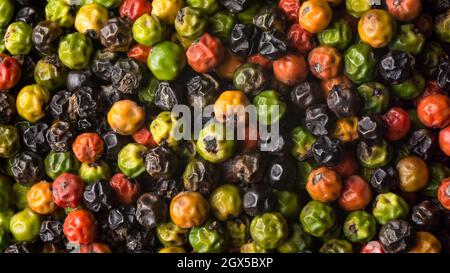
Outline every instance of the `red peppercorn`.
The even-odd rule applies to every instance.
[[[450,177],[446,177],[448,178],[443,179],[438,189],[438,199],[441,204],[445,209],[450,210]]]
[[[151,12],[152,8],[151,3],[147,0],[124,0],[121,5],[119,9],[119,12],[121,17],[127,17],[133,22],[143,15]]]
[[[425,127],[439,128],[443,128],[450,125],[450,99],[448,96],[441,94],[432,94],[422,99],[419,103],[417,109],[417,114],[419,119]]]
[[[250,55],[247,59],[247,62],[258,64],[262,66],[263,68],[268,69],[272,68],[272,61],[260,54],[256,54],[251,56]]]
[[[209,72],[219,65],[224,56],[224,49],[220,39],[214,37],[207,33],[206,33],[198,39],[192,43],[186,52],[187,61],[191,68],[197,72],[201,73],[205,73]]]
[[[341,161],[335,166],[331,167],[331,169],[335,170],[342,178],[346,178],[357,173],[359,168],[358,162],[357,161],[352,153],[346,153],[342,161]]]
[[[19,64],[16,59],[7,55],[3,54],[0,53],[0,92],[3,90],[7,90],[12,88],[19,82],[21,75],[21,68]]]
[[[408,113],[403,109],[398,107],[394,107],[384,114],[382,118],[385,122],[387,128],[385,137],[390,141],[396,141],[401,139],[406,136],[411,127],[411,122]]]
[[[110,185],[116,193],[116,196],[120,203],[125,204],[125,205],[134,203],[140,194],[141,192],[140,184],[136,182],[130,180],[122,173],[117,173],[112,177],[110,181]]]
[[[308,74],[308,66],[304,57],[293,54],[288,54],[274,61],[273,66],[273,71],[276,78],[281,82],[285,84],[290,86],[294,86],[304,81]]]
[[[145,64],[147,64],[148,58],[150,51],[151,48],[140,44],[136,44],[132,46],[127,53],[128,57],[133,58]]]
[[[373,241],[369,242],[361,248],[360,253],[386,253],[386,252],[383,245],[378,241]]]
[[[278,4],[278,6],[285,14],[288,20],[292,22],[298,22],[299,18],[300,0],[280,0]]]
[[[306,53],[313,49],[316,45],[313,39],[313,34],[302,28],[301,28],[299,24],[295,24],[290,27],[288,31],[287,38],[292,47],[296,48],[300,53]]]
[[[338,200],[340,207],[346,211],[352,211],[361,210],[365,208],[370,202],[372,198],[372,192],[368,183],[361,177],[357,175],[352,175],[346,179],[344,183],[342,192]]]
[[[134,140],[136,143],[144,145],[150,148],[154,148],[159,145],[155,142],[155,141],[151,132],[146,126],[144,126],[135,133],[132,136]]]
[[[443,153],[450,157],[450,126],[447,126],[447,127],[439,131],[439,146]]]
[[[78,209],[68,213],[63,226],[63,231],[68,241],[72,243],[84,245],[92,243],[95,237],[96,230],[95,225],[95,220],[91,212],[85,209]]]
[[[82,200],[84,184],[81,178],[75,174],[67,173],[62,173],[56,178],[52,184],[52,191],[53,199],[57,206],[64,208],[75,208],[79,206]]]
[[[424,91],[420,94],[420,96],[414,99],[414,103],[416,107],[422,99],[430,95],[437,94],[445,94],[441,88],[438,85],[436,81],[427,81],[426,84]]]
[[[73,144],[72,149],[76,157],[80,162],[87,163],[94,163],[102,154],[104,150],[104,145],[103,141],[99,135],[95,133],[85,133],[78,135]]]

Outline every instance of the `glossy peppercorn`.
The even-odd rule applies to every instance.
[[[309,175],[308,180],[306,187],[307,190],[312,199],[315,200],[326,203],[327,202],[331,202],[337,199],[341,193],[342,187],[342,183],[340,178],[338,174],[334,171],[325,167],[322,167],[312,171]]]
[[[326,45],[322,45],[315,48],[310,51],[308,57],[308,62],[311,73],[316,77],[322,80],[327,80],[335,77],[339,75],[341,70],[342,62],[342,57],[340,53],[334,48]]]
[[[267,75],[262,66],[255,64],[248,63],[241,66],[234,72],[233,81],[235,87],[239,90],[247,94],[256,95],[265,88],[268,83],[268,79]]]
[[[319,85],[315,82],[310,81],[306,81],[295,86],[292,90],[290,94],[290,100],[295,107],[295,110],[301,113],[311,106],[324,102],[324,97]]]
[[[40,216],[34,212],[29,208],[25,208],[25,209],[17,213],[11,217],[9,230],[17,242],[31,242],[39,235],[39,231],[41,223]]]
[[[25,186],[30,186],[38,182],[43,177],[45,169],[44,167],[43,160],[39,155],[33,152],[29,151],[24,151],[17,156],[14,160],[12,164],[11,169],[12,175],[17,182]]]
[[[332,129],[335,120],[335,116],[331,113],[327,105],[323,104],[317,104],[306,109],[305,120],[305,125],[307,130],[316,136],[326,135],[330,133]]]
[[[5,90],[13,88],[19,81],[22,73],[20,64],[19,63],[16,59],[7,55],[0,53],[0,77],[1,75],[0,84],[0,90]]]
[[[413,71],[411,77],[404,82],[399,84],[392,84],[391,86],[391,90],[399,97],[403,99],[412,99],[417,97],[421,94],[425,87],[425,80],[423,76],[415,71]]]
[[[250,187],[243,195],[243,208],[246,214],[250,216],[254,216],[259,215],[272,210],[275,208],[277,200],[271,188],[263,184],[255,184]]]
[[[327,2],[328,1],[322,0],[307,1],[303,2],[299,10],[299,18],[300,26],[308,31],[312,33],[319,33],[323,31],[328,25],[331,21],[332,17],[332,11],[330,7]]]
[[[304,29],[298,24],[293,24],[288,30],[287,37],[288,43],[289,41],[290,46],[296,48],[299,52],[304,53],[306,53],[314,48],[316,44],[315,40],[313,38],[313,34],[308,31]]]
[[[109,180],[111,176],[111,171],[109,165],[104,161],[100,160],[94,163],[82,163],[79,169],[78,170],[78,174],[84,182],[88,184],[94,182],[98,180]]]
[[[383,225],[379,233],[379,239],[387,251],[393,253],[404,252],[414,245],[414,237],[415,233],[411,225],[407,221],[401,220],[393,220]]]
[[[396,26],[395,22],[388,12],[384,10],[380,9],[371,9],[363,14],[360,19],[358,23],[358,32],[360,37],[363,42],[369,45],[374,48],[380,48],[384,47],[392,40],[396,30]]]
[[[365,83],[360,85],[357,89],[357,91],[362,102],[361,105],[361,114],[381,114],[385,112],[388,108],[389,104],[390,94],[389,89],[382,84],[377,82],[371,82]]]
[[[178,226],[182,228],[189,228],[202,225],[205,222],[209,215],[209,206],[208,202],[204,199],[200,193],[187,191],[179,194],[174,197],[171,202],[170,207],[170,215],[173,222]]]
[[[276,248],[281,245],[281,244],[288,235],[288,226],[286,221],[282,215],[278,213],[265,213],[255,217],[251,222],[250,229],[250,233],[252,238],[256,244],[265,249],[272,249]]]
[[[438,192],[437,196],[439,201],[444,208],[448,210],[450,207],[450,179],[448,178],[446,178],[442,180],[440,185],[438,189]]]
[[[327,98],[327,104],[330,110],[339,118],[358,115],[361,107],[361,100],[357,92],[352,88],[347,88],[339,86],[334,86],[331,91]]]
[[[320,136],[314,143],[311,148],[312,155],[317,163],[322,166],[329,167],[336,166],[343,158],[343,149],[340,140],[328,137],[329,136]]]
[[[338,203],[340,207],[346,211],[355,211],[364,209],[371,201],[373,195],[368,183],[361,177],[357,175],[353,175],[344,180],[341,193],[338,199]]]
[[[377,71],[376,67],[377,65],[377,60],[373,51],[370,46],[362,43],[356,44],[350,46],[344,54],[344,74],[354,83],[359,84],[372,81],[376,77]]]
[[[386,83],[394,84],[398,84],[404,82],[412,76],[412,70],[415,64],[415,60],[413,56],[408,53],[399,51],[391,51],[380,59],[379,67],[380,75]]]
[[[450,124],[450,99],[448,96],[440,94],[434,94],[424,98],[419,101],[417,108],[418,117],[422,124],[423,124],[427,127],[438,128],[443,128]]]
[[[168,207],[165,201],[161,199],[158,195],[150,193],[146,193],[141,195],[137,201],[136,214],[136,218],[139,223],[144,227],[150,229],[155,227],[164,221],[167,215]]]
[[[216,221],[211,221],[200,227],[195,227],[190,230],[188,239],[190,244],[196,252],[201,253],[209,253],[222,252],[227,244],[228,240],[227,236],[226,231],[220,222]]]
[[[94,216],[87,210],[83,209],[79,209],[70,212],[67,216],[64,223],[63,229],[65,235],[69,241],[69,242],[81,244],[89,244],[94,240],[96,227],[95,222]]]
[[[304,57],[293,54],[288,54],[280,58],[279,58],[273,62],[273,69],[275,77],[281,82],[289,86],[293,86],[299,84],[305,80],[308,74],[308,70],[306,61],[305,61]]]
[[[135,178],[141,174],[145,171],[145,165],[144,160],[147,150],[147,149],[144,145],[133,143],[129,143],[121,149],[118,155],[117,160],[119,169],[126,175],[131,178]]]
[[[370,241],[376,234],[376,222],[374,216],[364,211],[356,211],[349,214],[346,219],[343,226],[343,231],[346,238],[352,242],[357,243]]]
[[[396,141],[401,139],[406,136],[411,127],[411,122],[407,112],[401,108],[395,107],[389,110],[383,115],[383,119],[385,122],[387,129],[385,137],[390,141]]]
[[[435,227],[439,224],[440,211],[436,203],[426,200],[413,207],[411,215],[411,220],[415,227],[422,230],[428,230]]]
[[[373,189],[374,189],[379,193],[384,193],[389,192],[394,190],[398,187],[399,183],[399,179],[397,170],[391,166],[387,166],[385,167],[374,169],[370,176],[370,183]]]
[[[250,24],[236,24],[233,28],[231,32],[230,41],[230,48],[232,52],[242,57],[247,57],[256,53],[258,49],[261,36],[261,30],[255,26]]]
[[[383,225],[391,221],[399,219],[404,219],[407,215],[409,211],[409,206],[404,199],[400,196],[396,194],[390,192],[377,195],[374,202],[372,212],[376,219],[378,223]]]
[[[239,189],[236,185],[226,184],[220,186],[212,192],[209,198],[209,202],[213,215],[219,220],[224,221],[235,217],[239,217],[243,209],[243,204]]]
[[[267,173],[269,179],[269,183],[273,189],[286,190],[291,189],[293,185],[293,181],[297,179],[297,168],[294,163],[290,158],[280,157],[276,157],[269,163]]]
[[[318,237],[323,237],[332,227],[334,225],[336,216],[334,210],[329,206],[325,204],[318,201],[309,201],[306,205],[302,210],[300,216],[300,220],[302,225],[305,232],[313,236]]]

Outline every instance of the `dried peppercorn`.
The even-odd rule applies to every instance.
[[[21,77],[21,67],[17,60],[14,58],[0,53],[0,90],[7,90],[13,88],[19,81]]]
[[[151,132],[148,128],[144,127],[142,127],[142,128],[132,135],[133,139],[136,143],[144,145],[150,148],[155,148],[157,145],[156,141],[155,141]]]
[[[166,35],[167,31],[166,24],[161,21],[156,15],[145,14],[141,16],[134,22],[132,30],[134,40],[143,45],[150,47],[158,43],[163,41]]]
[[[287,38],[287,39],[292,48],[296,48],[298,51],[302,53],[306,53],[314,48],[316,44],[313,38],[313,34],[304,29],[298,24],[294,24],[288,29]]]
[[[141,195],[137,201],[136,214],[136,218],[139,223],[144,227],[150,229],[155,227],[164,221],[167,215],[168,207],[165,201],[161,199],[158,195],[151,193],[146,193]]]
[[[121,203],[126,205],[131,204],[136,200],[141,191],[140,184],[135,181],[131,179],[128,179],[125,175],[121,173],[117,173],[110,179],[109,183],[111,187],[115,192],[117,200]]]
[[[374,169],[380,167],[387,165],[391,160],[393,156],[392,155],[393,146],[387,141],[383,140],[379,143],[370,143],[366,141],[362,140],[358,143],[357,152],[358,158],[361,164],[366,167]]]
[[[343,227],[343,231],[346,238],[350,241],[354,243],[367,242],[371,240],[376,234],[376,222],[374,216],[364,211],[356,211],[349,214],[345,220]]]
[[[423,76],[415,71],[413,71],[411,77],[404,82],[399,84],[392,84],[391,86],[391,90],[399,97],[403,99],[412,99],[417,97],[421,94],[425,87],[425,80]]]
[[[426,129],[421,129],[419,130],[413,131],[409,137],[407,146],[410,151],[415,154],[426,160],[430,159],[435,149],[437,144],[436,137],[432,133],[432,132]]]
[[[339,86],[334,86],[327,98],[327,104],[330,110],[339,118],[347,117],[352,116],[358,116],[361,106],[361,100],[357,92],[352,88],[347,88]]]
[[[315,136],[326,135],[330,133],[334,124],[335,119],[334,115],[330,112],[328,107],[324,104],[317,104],[306,109],[305,123],[306,129],[310,132]]]
[[[382,84],[377,82],[368,82],[370,83],[365,83],[361,85],[356,89],[361,99],[362,103],[361,110],[362,114],[380,114],[386,112],[389,102],[390,95],[389,94],[389,89]]]
[[[439,223],[440,211],[437,205],[431,201],[426,200],[413,207],[411,216],[411,220],[415,227],[422,230],[427,230],[436,227]]]
[[[214,37],[207,33],[205,33],[192,43],[186,52],[187,61],[190,66],[194,70],[199,73],[205,73],[209,72],[219,65],[223,58],[224,54],[224,49],[219,39]]]
[[[391,42],[389,46],[391,50],[401,51],[409,53],[413,55],[416,55],[421,52],[424,46],[425,42],[425,38],[423,34],[412,24],[406,24],[400,26],[396,35]]]
[[[373,9],[364,13],[361,17],[358,23],[358,32],[360,37],[363,42],[369,45],[374,48],[381,48],[387,45],[393,39],[396,29],[395,21],[393,19],[387,11],[380,9]]]
[[[414,245],[414,237],[415,233],[411,225],[407,221],[401,220],[393,220],[383,225],[379,233],[379,239],[387,251],[393,253],[403,252],[407,250]]]
[[[187,96],[190,107],[199,107],[200,109],[204,109],[204,107],[213,103],[217,98],[218,94],[219,82],[212,76],[208,74],[199,74],[191,78],[187,83],[187,89],[188,93]]]
[[[150,47],[138,44],[135,44],[130,47],[127,53],[127,56],[131,58],[133,58],[141,62],[142,63],[146,64],[148,60],[148,57],[150,53]]]
[[[48,20],[44,21],[38,23],[34,28],[32,34],[32,42],[35,48],[40,52],[44,54],[49,54],[56,53],[58,47],[59,39],[63,33],[62,29],[57,23],[53,21]]]
[[[44,108],[50,99],[50,94],[48,90],[44,87],[38,84],[34,84],[23,87],[17,96],[16,101],[16,105],[17,111],[20,116],[26,120],[31,122],[35,122],[39,120],[45,116],[45,110]]]
[[[63,152],[69,150],[71,146],[69,146],[73,136],[72,128],[70,123],[62,121],[56,120],[48,129],[45,136],[48,144],[53,151],[59,152]]]
[[[450,179],[448,178],[446,178],[442,180],[440,185],[438,189],[438,192],[437,196],[439,201],[444,208],[448,210],[450,207]]]
[[[41,11],[34,7],[30,6],[26,7],[24,7],[17,11],[14,21],[18,21],[23,22],[33,27],[39,22],[43,20],[42,16]]]
[[[27,55],[31,50],[33,46],[31,38],[32,34],[32,30],[33,30],[31,26],[23,22],[19,21],[20,22],[15,22],[9,25],[7,29],[4,37],[5,47],[11,54],[16,55]]]
[[[342,239],[332,238],[325,242],[319,250],[320,253],[353,253],[353,249],[351,243],[350,243],[346,240]]]
[[[433,234],[429,232],[419,231],[420,232],[416,232],[415,245],[407,252],[410,253],[440,253],[441,251],[441,243]]]
[[[46,20],[50,20],[55,22],[60,26],[65,28],[69,28],[73,26],[75,19],[72,11],[70,5],[69,5],[64,1],[54,0],[50,0],[45,7]]]
[[[66,79],[66,86],[68,91],[73,93],[84,87],[88,87],[92,88],[96,87],[96,79],[94,75],[90,69],[86,70],[79,70],[81,71],[73,70],[69,71],[69,72]]]
[[[13,18],[15,7],[13,1],[7,0],[3,1],[2,1],[0,5],[0,12],[1,16],[0,23],[0,27],[2,27],[2,28],[8,25],[9,21]]]
[[[0,125],[0,131],[1,135],[0,140],[0,157],[5,158],[13,158],[17,153],[20,149],[21,145],[20,144],[19,133],[16,127],[7,125],[6,126],[2,125]]]
[[[315,143],[316,139],[313,135],[302,127],[300,126],[299,126],[294,128],[291,132],[291,136],[293,144],[292,150],[291,153],[296,159],[301,160],[302,160],[312,155],[312,145]]]
[[[170,178],[175,172],[178,166],[178,160],[174,152],[169,148],[165,146],[159,146],[150,150],[145,157],[145,168],[148,173],[153,177],[158,178]]]
[[[211,123],[206,126],[200,131],[198,139],[196,143],[196,149],[200,156],[205,159],[213,163],[218,163],[222,162],[231,157],[235,147],[235,142],[232,140],[228,140],[224,137],[226,136],[225,127],[221,124]]]
[[[144,84],[146,80],[144,77],[144,68],[143,64],[134,59],[130,58],[123,58],[116,61],[111,71],[111,81],[114,87],[124,94],[136,94],[139,88]]]
[[[52,195],[51,187],[51,183],[45,181],[41,181],[33,185],[30,189],[27,194],[28,205],[30,209],[39,214],[49,214],[53,213],[56,209],[56,205],[53,200]]]
[[[17,112],[16,109],[15,100],[13,96],[11,94],[7,93],[0,93],[0,123],[5,124],[9,124],[13,121],[15,117]]]
[[[284,55],[287,51],[287,46],[288,46],[284,33],[279,31],[276,30],[268,32],[267,31],[262,33],[259,43],[258,50],[259,53],[270,60],[275,60]]]
[[[438,68],[437,77],[436,81],[437,81],[439,87],[444,90],[448,92],[450,89],[450,62],[448,61],[443,61],[445,62],[441,62]]]
[[[98,39],[100,30],[106,23],[108,19],[108,10],[104,7],[94,2],[95,3],[86,4],[80,7],[75,17],[74,26],[77,31],[90,37],[94,39]]]
[[[356,117],[349,117],[345,118],[337,119],[334,130],[331,135],[335,138],[339,139],[340,141],[344,143],[353,141],[359,138],[358,135],[358,129],[357,131],[358,123],[358,118]]]
[[[78,207],[81,203],[83,195],[83,190],[84,184],[80,177],[74,174],[68,173],[63,173],[57,177],[52,184],[52,190],[54,202],[60,207],[65,208],[74,208]]]
[[[61,221],[57,220],[45,220],[41,223],[39,235],[40,239],[44,242],[49,242],[60,243],[62,242],[64,238],[63,229],[63,224]]]
[[[358,123],[358,133],[361,138],[365,140],[376,142],[384,138],[383,137],[385,132],[385,128],[383,120],[378,116],[372,115],[368,116],[362,116]]]
[[[216,221],[210,221],[199,227],[195,227],[190,230],[188,239],[190,244],[195,252],[200,253],[209,253],[222,252],[225,248],[228,242],[226,231],[220,222]]]
[[[409,79],[412,75],[412,70],[415,64],[415,60],[413,56],[406,52],[396,51],[391,51],[383,56],[380,61],[379,67],[380,75],[387,83],[394,84],[399,84],[404,82]]]
[[[355,211],[364,209],[372,200],[372,192],[370,188],[368,183],[361,177],[357,175],[353,175],[344,180],[342,191],[338,199],[338,203],[340,207],[346,211]]]
[[[261,215],[255,216],[251,222],[250,227],[250,233],[252,238],[256,244],[265,249],[273,249],[279,247],[288,235],[288,226],[286,221],[282,215],[278,213],[265,213]]]
[[[201,159],[194,159],[189,162],[184,171],[183,176],[184,187],[186,190],[199,192],[202,194],[207,195],[211,193],[216,186],[219,179],[218,175],[214,170],[213,164]]]
[[[417,108],[418,117],[422,124],[423,124],[427,127],[438,128],[443,128],[450,124],[450,99],[448,96],[440,94],[434,94],[424,98],[419,101]]]
[[[331,138],[327,136],[320,136],[314,143],[311,148],[312,155],[317,163],[322,166],[329,167],[337,165],[341,161],[343,157],[343,149],[340,140]]]
[[[323,80],[327,80],[335,77],[339,75],[341,70],[342,62],[342,57],[340,53],[334,48],[326,45],[321,45],[323,46],[316,47],[309,52],[308,58],[308,62],[311,73],[316,77]]]
[[[332,228],[335,223],[336,216],[334,210],[329,206],[325,204],[314,200],[307,203],[300,213],[300,220],[305,232],[313,236],[318,237],[322,237]]]
[[[146,14],[150,13],[152,9],[151,3],[147,0],[124,0],[120,5],[119,10],[120,16],[129,18],[133,22],[143,15]]]
[[[387,3],[386,4],[388,12],[397,20],[400,21],[411,21],[415,19],[420,13],[422,8],[422,4],[421,1],[415,1],[409,0],[398,2],[397,2],[393,0],[389,0],[385,2]]]
[[[17,213],[11,217],[10,224],[10,231],[16,241],[21,242],[32,242],[39,235],[39,231],[41,223],[40,216],[29,208],[25,208],[25,209]]]
[[[447,127],[440,130],[438,138],[439,138],[439,146],[441,151],[448,156],[450,155],[450,126],[447,126]]]
[[[323,31],[328,25],[331,21],[332,17],[332,11],[330,7],[326,1],[322,0],[307,1],[303,2],[299,10],[299,18],[300,26],[306,30],[312,33],[318,33]]]
[[[271,211],[276,207],[277,199],[273,192],[271,188],[266,185],[262,184],[255,184],[246,190],[243,196],[243,208],[246,214],[253,217],[254,216],[262,214],[266,212]]]
[[[278,6],[284,13],[288,20],[292,22],[298,22],[298,16],[299,16],[298,12],[300,8],[300,1],[298,0],[281,0],[280,2],[279,0]]]
[[[417,64],[420,71],[426,78],[431,79],[435,79],[438,73],[439,66],[441,57],[443,53],[442,46],[438,43],[434,41],[426,41],[424,48],[420,54],[416,58]]]
[[[247,57],[255,54],[258,50],[259,45],[262,34],[261,30],[254,25],[250,24],[235,24],[231,32],[230,41],[230,48],[232,52],[242,57]]]
[[[63,228],[64,233],[68,240],[73,243],[82,244],[88,244],[94,241],[95,233],[96,229],[94,216],[87,210],[83,209],[79,209],[70,212],[67,216],[64,223]]]
[[[221,186],[220,186],[212,192],[209,199],[209,203],[211,207],[211,211],[216,218],[222,221],[225,221],[235,217],[239,217],[241,213],[243,208],[242,199],[240,195],[240,191],[238,187],[230,184],[226,184]]]
[[[108,182],[101,180],[89,184],[84,188],[83,197],[83,203],[86,208],[94,212],[107,211],[116,205],[115,193],[113,191]]]
[[[256,107],[257,115],[259,123],[269,125],[279,122],[284,116],[286,112],[287,106],[284,102],[280,97],[281,97],[276,91],[272,90],[267,90],[260,93],[253,98],[253,103]]]
[[[182,95],[183,91],[181,86],[171,81],[160,81],[155,91],[154,104],[159,108],[164,111],[170,111],[176,105],[182,104],[183,97]]]
[[[72,149],[75,155],[80,162],[85,163],[92,163],[98,160],[103,153],[104,149],[104,145],[103,141],[98,134],[94,133],[84,133],[79,135],[78,135],[73,144]]]
[[[304,57],[293,54],[288,54],[278,59],[273,62],[273,69],[275,77],[281,82],[289,86],[293,86],[299,84],[305,80],[308,74],[308,70],[306,61],[305,61]]]
[[[298,168],[289,158],[281,157],[276,157],[269,163],[267,173],[269,180],[268,181],[272,188],[282,190],[286,190],[291,189],[293,185],[293,181],[297,180],[297,172]]]
[[[239,180],[244,183],[251,184],[260,182],[262,179],[264,171],[263,171],[265,164],[264,158],[263,158],[262,154],[256,151],[246,151],[234,157],[231,162],[233,176]]]
[[[324,102],[324,97],[319,85],[315,82],[310,81],[306,81],[295,86],[292,90],[290,94],[290,99],[292,103],[295,107],[295,110],[300,113],[304,111],[311,106]]]
[[[51,91],[60,89],[65,85],[65,81],[68,73],[67,68],[61,63],[56,55],[51,55],[45,57],[37,62],[34,71],[34,78],[36,82]]]
[[[377,65],[377,60],[373,51],[371,47],[363,43],[359,43],[350,46],[344,54],[344,73],[353,83],[360,84],[366,82],[372,81],[376,77],[377,71],[376,67]]]
[[[111,176],[111,171],[109,165],[104,161],[100,160],[100,161],[93,163],[82,163],[79,169],[78,170],[78,174],[84,182],[88,184],[94,182],[98,180],[109,180]]]
[[[333,22],[323,31],[318,34],[318,39],[321,44],[330,46],[340,50],[343,50],[348,47],[348,46],[352,40],[352,33],[351,28],[349,23],[343,19],[338,19]]]
[[[85,69],[89,66],[90,60],[92,56],[93,50],[93,46],[90,38],[81,33],[77,32],[75,33],[68,34],[59,42],[58,55],[62,63],[71,69],[78,70]]]
[[[404,199],[400,196],[393,193],[390,192],[377,195],[374,202],[372,212],[376,219],[378,223],[383,225],[391,221],[400,219],[404,219],[407,215],[409,211],[409,206]]]
[[[122,135],[131,135],[141,128],[143,124],[144,120],[144,109],[131,100],[120,100],[113,104],[108,113],[107,116],[109,126],[116,132]]]
[[[331,202],[337,199],[341,193],[342,185],[341,180],[338,174],[334,171],[325,167],[321,167],[311,172],[308,177],[308,181],[306,185],[307,190],[312,199],[322,202]]]
[[[186,62],[184,51],[181,46],[174,43],[168,41],[164,41],[155,45],[150,52],[148,60],[148,65],[151,71],[155,76],[159,80],[174,80],[185,66]]]
[[[19,183],[25,186],[30,186],[40,181],[44,174],[45,170],[42,158],[37,154],[33,152],[29,151],[24,151],[15,157],[11,167],[11,173],[17,183]]]
[[[111,75],[112,73],[113,67],[119,56],[118,54],[105,49],[96,52],[92,61],[91,68],[92,72],[99,78],[106,81],[112,81]]]
[[[126,175],[131,178],[135,178],[145,171],[144,159],[147,149],[144,145],[133,143],[129,143],[121,149],[118,155],[117,160],[119,169]]]
[[[407,112],[401,108],[395,107],[389,110],[382,116],[384,121],[386,125],[386,132],[385,137],[390,141],[396,141],[401,139],[405,137],[411,127],[411,122]]]
[[[170,209],[170,215],[173,222],[178,226],[182,228],[189,228],[202,225],[205,222],[209,215],[209,206],[208,202],[204,199],[200,193],[187,191],[180,193],[171,200]]]
[[[48,153],[44,161],[46,173],[50,178],[55,179],[61,174],[66,172],[71,173],[76,173],[80,165],[79,161],[75,157],[72,152],[58,152],[52,151]]]
[[[391,166],[387,166],[385,167],[374,169],[370,176],[370,183],[372,187],[376,192],[380,193],[384,193],[393,191],[398,188],[399,183],[399,179],[397,170]]]
[[[175,139],[175,129],[178,123],[178,118],[176,114],[168,111],[164,111],[159,113],[157,117],[151,122],[150,126],[150,130],[153,136],[156,143],[160,144],[164,143],[172,147],[177,145],[178,143],[177,139]]]

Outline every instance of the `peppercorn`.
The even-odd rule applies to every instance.
[[[390,192],[398,188],[399,183],[399,179],[397,170],[391,166],[387,166],[385,167],[374,169],[370,176],[370,181],[372,188],[373,188],[379,193],[383,193]]]
[[[320,136],[314,143],[311,148],[312,154],[316,162],[320,165],[328,167],[335,166],[343,159],[343,149],[341,143],[338,139],[334,139],[327,136]]]
[[[184,171],[183,175],[184,189],[191,191],[196,191],[206,195],[210,194],[215,187],[219,179],[219,175],[215,172],[213,164],[207,161],[199,159],[194,159],[189,162]]]
[[[415,233],[411,225],[407,221],[401,220],[393,220],[383,225],[379,233],[379,239],[387,251],[393,253],[404,252],[414,245],[414,237]]]
[[[181,86],[171,81],[161,81],[158,85],[155,92],[154,104],[159,108],[164,111],[170,111],[176,105],[182,104],[182,99],[183,101],[182,95],[183,91]]]
[[[306,109],[305,120],[305,125],[307,130],[316,136],[326,135],[330,133],[335,121],[335,117],[330,111],[326,104],[317,104]]]
[[[243,208],[246,214],[253,217],[264,213],[272,210],[275,208],[277,200],[271,188],[263,184],[255,184],[250,187],[245,193],[243,197]]]
[[[265,164],[266,163],[261,153],[254,151],[246,151],[236,156],[232,160],[232,169],[233,175],[239,180],[243,182],[248,184],[252,184],[257,183],[261,181],[263,177]]]

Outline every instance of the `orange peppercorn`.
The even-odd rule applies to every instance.
[[[306,188],[308,192],[312,199],[322,202],[330,202],[334,201],[339,198],[342,189],[342,185],[341,180],[338,174],[333,170],[325,167],[321,167],[314,170],[309,174],[307,183]]]
[[[245,121],[246,116],[244,111],[245,106],[249,105],[249,102],[244,92],[240,91],[224,91],[219,97],[214,104],[214,109],[215,117],[218,121],[223,123],[230,118],[237,116],[239,121]]]
[[[51,183],[45,181],[41,181],[33,185],[29,191],[28,190],[27,196],[28,206],[35,212],[39,214],[51,214],[56,210],[57,206],[53,200],[51,187]]]
[[[420,101],[417,108],[417,112],[419,120],[427,127],[438,128],[443,128],[450,125],[450,99],[448,96],[440,94],[434,94],[426,97],[421,100]]]
[[[340,74],[342,65],[342,57],[340,53],[334,48],[326,45],[322,45],[313,49],[308,56],[308,62],[310,70],[314,76],[322,80],[328,80],[338,76]]]
[[[72,147],[73,152],[78,160],[83,163],[93,163],[98,160],[103,153],[104,149],[104,145],[103,141],[99,135],[95,133],[84,133],[79,135],[78,135],[73,144]]]
[[[108,123],[113,130],[118,133],[122,135],[131,135],[141,128],[144,122],[145,114],[145,110],[135,102],[131,100],[121,100],[114,103],[107,115]]]
[[[387,8],[388,11],[395,20],[405,22],[414,20],[420,13],[422,9],[422,4],[420,0],[386,0],[386,4]]]
[[[447,209],[448,210],[450,210],[450,177],[448,177],[443,180],[442,180],[440,185],[438,189],[438,199],[443,207]]]
[[[306,30],[312,33],[318,33],[323,31],[328,25],[331,21],[332,17],[332,11],[327,1],[323,0],[310,0],[304,2],[301,6],[299,12],[299,22],[301,27]]]
[[[179,194],[174,197],[171,202],[170,207],[170,215],[172,220],[174,224],[182,228],[190,228],[201,225],[206,221],[209,216],[209,204],[200,193],[196,192],[191,192],[187,191]]]
[[[352,211],[361,210],[365,208],[370,202],[372,198],[372,192],[368,183],[361,177],[357,175],[352,175],[345,180],[341,196],[338,200],[338,203],[341,208],[346,211]]]
[[[441,244],[439,240],[432,234],[429,232],[423,231],[419,231],[417,232],[416,233],[416,239],[415,241],[416,243],[414,247],[407,252],[409,253],[440,253],[441,251]]]
[[[308,73],[308,67],[306,62],[303,56],[299,56],[294,54],[288,54],[273,62],[273,71],[276,78],[281,82],[289,86],[294,86],[306,80]]]
[[[442,152],[448,156],[450,156],[450,126],[447,126],[447,127],[439,131],[439,146]]]
[[[85,209],[78,209],[68,213],[63,226],[63,231],[68,241],[72,243],[85,245],[89,244],[94,241],[96,230],[94,217],[91,212]]]

